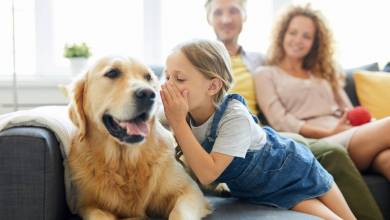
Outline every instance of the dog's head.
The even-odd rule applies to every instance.
[[[151,123],[156,107],[156,102],[159,97],[158,93],[159,83],[157,78],[153,72],[147,67],[134,59],[119,57],[107,57],[99,60],[84,74],[74,81],[71,88],[71,102],[69,110],[69,114],[72,121],[79,129],[79,136],[82,140],[87,134],[91,128],[97,129],[101,132],[113,136],[117,141],[131,144],[142,142],[149,132]]]

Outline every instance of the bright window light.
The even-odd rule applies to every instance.
[[[16,71],[18,75],[32,75],[35,71],[35,44],[34,1],[28,0],[14,0],[15,30],[15,39]],[[12,29],[12,1],[0,1],[0,25],[1,29],[0,36],[0,76],[11,75],[13,72],[13,51],[12,47],[13,43],[12,40],[13,36]]]
[[[93,59],[105,55],[116,54],[132,56],[149,64],[164,64],[166,56],[173,47],[181,42],[196,38],[215,39],[215,34],[207,22],[204,6],[205,0],[63,0],[14,0],[15,8],[16,71],[19,76],[45,76],[70,75],[70,67],[67,59],[62,56],[65,44],[85,42],[91,48]],[[310,2],[314,8],[321,10],[328,21],[329,25],[333,32],[336,45],[336,61],[346,68],[358,66],[373,62],[378,62],[382,65],[390,61],[390,45],[388,41],[390,37],[390,32],[386,31],[390,15],[387,11],[390,6],[390,1],[377,0],[365,1],[353,1],[293,0],[247,0],[247,7],[248,18],[244,26],[239,42],[246,50],[251,51],[266,53],[270,40],[270,36],[275,16],[275,11],[279,6],[289,3],[305,3]],[[12,47],[12,0],[0,0],[0,78],[10,78],[13,72]]]
[[[12,64],[12,14],[11,10],[12,6],[11,1],[0,1],[0,49],[1,47],[0,54],[0,77],[7,75],[11,75],[13,71]]]
[[[113,55],[117,54],[131,56],[143,60],[143,4],[142,0],[98,0],[85,0],[81,1],[77,0],[53,0],[53,31],[55,62],[56,65],[62,67],[68,66],[68,62],[63,56],[64,45],[67,44],[85,42],[91,49],[92,54],[94,58],[106,55]]]

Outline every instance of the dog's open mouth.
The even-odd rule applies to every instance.
[[[149,118],[148,113],[144,112],[132,119],[123,121],[116,119],[112,116],[108,114],[103,114],[103,122],[106,128],[112,136],[116,137],[121,141],[129,143],[136,143],[142,141],[149,132],[149,128],[146,122]]]

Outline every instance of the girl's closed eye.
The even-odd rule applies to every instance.
[[[186,78],[182,76],[178,75],[173,75],[172,78],[173,76],[172,80],[175,82],[181,83],[187,80],[186,79]],[[167,82],[171,77],[169,76],[167,76],[166,78]]]
[[[178,82],[183,82],[187,80],[183,77],[177,77],[176,80]]]
[[[186,81],[186,78],[183,76],[178,74],[174,74],[171,76],[167,74],[166,73],[166,78],[165,76],[166,81],[169,81],[172,77],[172,81],[173,80],[176,82],[182,82]]]

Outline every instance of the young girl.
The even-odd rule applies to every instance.
[[[214,182],[225,182],[231,190],[232,195],[252,203],[269,205],[307,213],[327,219],[355,219],[332,177],[321,166],[306,147],[289,139],[279,135],[269,127],[261,128],[250,114],[242,97],[236,94],[226,95],[233,80],[231,74],[229,56],[224,46],[218,42],[201,40],[181,44],[167,57],[165,74],[167,82],[162,86],[161,95],[167,119],[174,133],[188,164],[202,184],[208,184]]]

